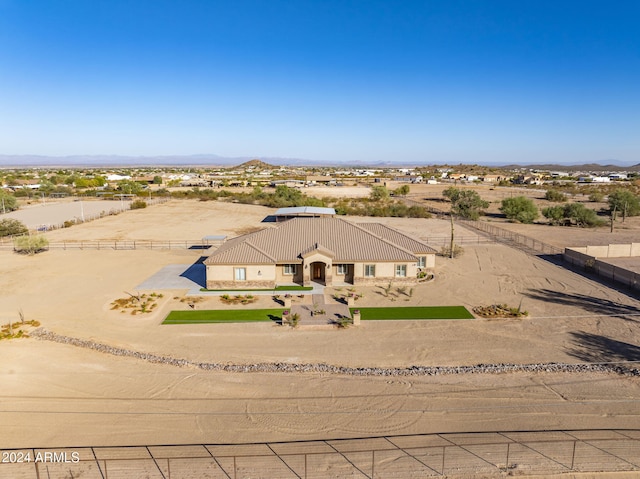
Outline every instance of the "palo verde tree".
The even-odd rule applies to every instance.
[[[384,186],[380,185],[376,185],[371,187],[370,199],[373,201],[384,201],[389,199],[390,195],[389,190]]]
[[[478,220],[482,210],[488,207],[489,203],[481,199],[478,193],[472,190],[464,190],[454,187],[450,187],[443,191],[443,195],[451,201],[451,206],[450,215],[451,225],[450,258],[454,258],[455,251],[454,232],[454,214],[466,219]]]
[[[10,212],[18,209],[18,205],[15,196],[1,189],[0,190],[0,213]]]
[[[609,194],[608,201],[612,219],[612,221],[615,220],[616,212],[620,212],[622,216],[622,221],[624,222],[627,216],[636,216],[640,214],[640,199],[629,190],[621,188],[617,188],[613,193]]]
[[[11,218],[6,218],[1,220],[0,221],[0,237],[21,235],[27,233],[28,229],[25,224],[18,220]]]
[[[476,191],[465,189],[460,189],[455,187],[451,187],[443,191],[443,196],[447,197],[451,202],[451,213],[466,219],[477,220],[483,212],[484,209],[488,208],[489,204],[488,202],[483,200]]]
[[[538,210],[532,200],[523,196],[516,197],[503,199],[500,209],[505,215],[509,219],[523,223],[532,223],[539,215]]]

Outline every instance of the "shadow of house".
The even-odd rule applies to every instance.
[[[200,286],[204,288],[206,287],[206,268],[203,263],[207,256],[202,256],[193,264],[183,272],[180,276],[188,279],[192,281]]]
[[[599,363],[604,362],[631,361],[640,361],[640,348],[639,346],[586,332],[579,331],[577,332],[571,332],[573,348],[567,350],[568,354],[582,361]]]
[[[640,304],[636,306],[632,306],[619,303],[610,300],[581,294],[560,292],[546,289],[540,290],[533,290],[523,293],[526,297],[540,301],[575,307],[583,309],[594,314],[600,314],[610,316],[617,316],[628,321],[638,322],[639,318],[629,317],[631,315],[640,315]]]

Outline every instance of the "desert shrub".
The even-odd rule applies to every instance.
[[[569,226],[574,225],[581,227],[591,227],[600,226],[605,223],[597,217],[597,213],[593,210],[586,208],[583,204],[577,203],[572,203],[562,206],[556,206],[543,209],[542,212],[545,217],[549,219],[552,224],[561,224]]]
[[[592,192],[589,196],[589,201],[594,202],[602,202],[604,199],[604,194],[600,192]]]
[[[523,196],[518,197],[502,199],[502,205],[500,209],[505,215],[509,219],[524,223],[532,223],[539,215],[538,210],[532,200]]]
[[[32,255],[46,250],[48,249],[49,241],[44,236],[38,235],[33,235],[29,236],[22,236],[15,238],[14,243],[14,251],[21,253]]]
[[[0,212],[7,211],[7,212],[17,210],[18,206],[17,201],[15,196],[1,189],[0,190]]]
[[[130,207],[132,210],[137,209],[142,209],[147,207],[147,203],[144,200],[138,199],[131,203],[131,207]]]
[[[453,257],[455,258],[461,256],[464,252],[464,250],[462,246],[455,244],[454,246]],[[446,246],[442,248],[441,249],[439,253],[440,256],[450,258],[451,256],[451,248],[447,246]]]
[[[295,314],[289,314],[288,317],[287,321],[289,325],[293,328],[297,327],[299,323],[300,319],[300,317],[298,313],[293,313]]]
[[[26,225],[18,220],[11,218],[0,220],[0,237],[19,235],[24,234],[28,232]]]
[[[335,320],[335,323],[339,328],[344,329],[348,328],[351,324],[352,322],[351,318],[350,318],[346,316],[341,316]]]
[[[545,199],[552,202],[563,202],[567,201],[567,198],[565,194],[557,190],[547,190],[545,195]]]

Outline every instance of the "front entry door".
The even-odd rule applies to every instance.
[[[313,266],[313,280],[321,280],[323,279],[324,265],[321,263],[314,263]]]

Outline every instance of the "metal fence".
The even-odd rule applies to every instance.
[[[475,230],[483,234],[486,239],[485,243],[492,242],[506,243],[511,246],[518,247],[528,253],[535,254],[542,254],[559,255],[563,254],[564,249],[560,248],[530,237],[481,221],[466,220],[459,218],[456,222],[470,229]],[[416,201],[405,199],[408,204],[423,206],[432,214],[441,219],[448,218],[450,214],[448,211],[425,205]],[[464,243],[467,238],[456,236],[454,241],[458,244],[473,244],[473,241]],[[480,244],[484,241],[477,240],[476,244]]]
[[[485,222],[468,220],[458,220],[458,222],[467,227],[484,233],[497,242],[509,243],[514,246],[524,247],[534,253],[541,254],[560,255],[564,253],[564,249],[559,247],[554,246],[534,238],[507,230]]]
[[[367,438],[243,444],[134,446],[130,447],[91,447],[44,449],[14,449],[1,451],[0,477],[19,477],[27,479],[80,477],[106,479],[135,478],[181,479],[205,477],[227,479],[253,478],[278,479],[363,478],[375,479],[394,478],[451,477],[477,475],[501,477],[506,474],[521,476],[573,472],[640,471],[640,430],[574,430],[568,431],[462,433],[372,437]]]
[[[145,250],[178,249],[199,249],[206,250],[210,248],[219,246],[220,243],[208,242],[204,242],[201,240],[83,240],[79,241],[66,241],[50,242],[47,249],[70,250],[136,250],[140,249]],[[0,250],[13,250],[13,243],[5,242],[0,244]]]

